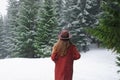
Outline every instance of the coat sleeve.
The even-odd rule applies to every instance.
[[[57,53],[52,53],[51,55],[51,59],[55,62],[58,58]]]
[[[55,62],[57,59],[58,58],[57,53],[54,48],[56,46],[54,45],[52,49],[51,59]]]
[[[81,56],[81,55],[78,50],[76,46],[73,46],[73,59],[76,60],[80,58]]]

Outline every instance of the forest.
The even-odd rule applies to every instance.
[[[102,43],[102,47],[105,47],[114,51],[119,54],[120,52],[120,44],[119,46],[120,40],[119,38],[120,34],[120,1],[118,0],[8,0],[8,2],[7,15],[4,16],[0,15],[0,58],[24,57],[25,58],[40,58],[49,57],[51,53],[52,48],[54,44],[57,40],[59,32],[63,29],[65,29],[69,30],[72,35],[72,39],[73,43],[77,45],[79,51],[84,52],[88,51],[90,46],[94,43],[95,44],[99,47],[100,47]],[[118,61],[117,64],[120,65],[119,63],[120,59],[119,56],[117,57]]]
[[[79,51],[83,51],[85,52],[89,50],[89,46],[90,46],[92,42],[99,42],[95,38],[89,35],[86,31],[87,27],[92,28],[97,26],[99,22],[98,17],[101,12],[100,5],[101,1],[99,0],[51,0],[8,0],[9,6],[8,4],[7,15],[3,17],[1,15],[0,20],[0,58],[13,57],[20,57],[33,58],[46,57],[50,56],[51,51],[52,47],[56,41],[59,33],[62,29],[68,29],[71,33],[73,37],[71,40],[72,40],[74,44],[76,44],[79,49]]]

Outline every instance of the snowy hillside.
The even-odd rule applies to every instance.
[[[92,50],[86,53],[82,53],[82,56],[80,60],[75,61],[74,66],[74,71],[73,80],[118,80],[118,74],[116,73],[119,68],[116,66],[115,61],[115,56],[111,51],[105,50]],[[14,58],[12,59],[6,59],[0,60],[0,80],[54,80],[54,64],[51,60],[50,58],[38,59],[30,59],[18,58]]]

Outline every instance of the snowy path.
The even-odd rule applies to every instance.
[[[74,67],[74,71],[73,80],[118,80],[118,74],[116,73],[119,68],[116,66],[115,61],[115,56],[111,51],[103,50],[92,50],[86,53],[83,53],[81,59],[76,61],[75,60]],[[52,62],[50,58],[38,59],[27,59],[19,58],[15,58],[13,59],[6,59],[0,60],[0,80],[54,80],[54,63]]]

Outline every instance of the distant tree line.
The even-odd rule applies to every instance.
[[[56,42],[58,33],[62,29],[68,29],[72,33],[73,37],[71,40],[76,44],[80,51],[85,51],[89,50],[89,47],[88,47],[91,43],[93,39],[93,37],[89,35],[86,31],[86,28],[93,28],[97,26],[99,22],[98,19],[98,17],[101,11],[100,7],[101,1],[102,0],[8,0],[9,6],[8,4],[8,10],[7,14],[4,18],[4,20],[1,15],[0,18],[0,58],[11,57],[20,57],[33,58],[46,57],[50,56],[51,50],[54,43]]]

